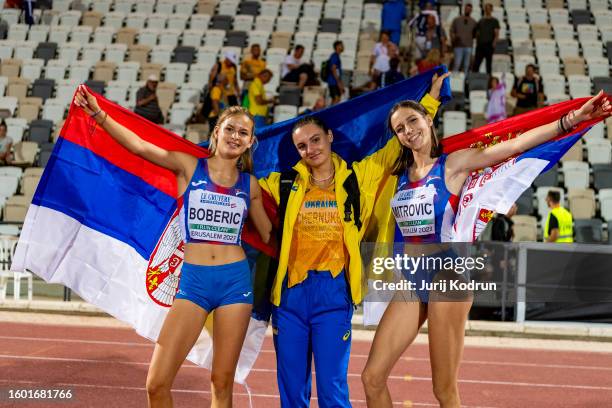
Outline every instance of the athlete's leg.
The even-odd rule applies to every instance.
[[[387,383],[388,377],[393,367],[407,348],[415,339],[421,326],[426,318],[427,306],[417,301],[405,301],[401,295],[396,294],[384,313],[376,332],[366,365],[362,374],[362,380],[366,394],[367,406],[375,408],[392,407],[392,402]]]
[[[428,319],[428,333],[434,395],[438,398],[441,408],[460,407],[460,399],[457,384],[458,371],[463,351],[465,325],[472,301],[434,301],[429,303],[427,315]]]
[[[212,408],[232,407],[232,395],[235,371],[247,330],[252,310],[252,304],[246,303],[237,303],[218,307],[214,312],[213,329],[213,357],[211,378]]]
[[[201,332],[208,314],[206,310],[192,302],[184,299],[176,299],[165,319],[153,353],[147,377],[146,385],[149,403],[150,407],[172,407],[171,387],[177,373],[188,353],[195,343]]]
[[[335,278],[328,275],[318,280],[318,284],[310,287],[314,289],[310,296],[313,300],[311,325],[313,353],[316,373],[317,394],[319,407],[323,408],[332,407],[351,407],[347,378],[351,344],[351,320],[353,313],[353,306],[348,294],[346,279],[342,273]]]
[[[311,394],[311,367],[312,353],[310,333],[310,328],[308,324],[308,301],[304,289],[308,280],[288,289],[284,287],[280,306],[273,309],[273,329],[277,363],[277,379],[281,403],[281,407],[302,408],[308,407]]]

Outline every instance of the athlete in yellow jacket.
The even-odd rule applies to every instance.
[[[273,284],[271,300],[274,305],[272,319],[276,352],[279,390],[283,407],[309,407],[311,383],[311,361],[313,354],[317,373],[317,389],[319,406],[350,406],[348,393],[347,376],[353,306],[363,301],[360,244],[372,214],[378,187],[389,175],[401,149],[397,138],[393,137],[382,149],[349,167],[343,159],[331,151],[333,135],[324,123],[312,117],[305,117],[294,125],[292,139],[302,159],[293,167],[297,173],[289,195],[284,220],[278,270]],[[352,171],[355,175],[360,192],[360,219],[363,225],[357,228],[354,215],[347,221],[345,215],[346,189],[342,186]],[[431,91],[421,101],[433,118],[439,105],[437,100],[444,77],[434,77]],[[281,173],[273,173],[258,182],[279,204]]]

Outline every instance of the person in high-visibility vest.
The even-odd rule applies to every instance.
[[[560,193],[557,191],[549,191],[546,198],[546,203],[551,210],[548,215],[544,229],[544,242],[569,243],[573,243],[573,219],[571,213],[560,205]]]

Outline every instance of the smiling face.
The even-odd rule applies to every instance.
[[[390,121],[391,127],[403,146],[414,151],[430,151],[432,144],[432,133],[431,128],[433,121],[428,115],[424,115],[414,109],[407,107],[402,107],[392,114]]]
[[[331,160],[331,145],[333,138],[331,131],[327,133],[320,127],[314,124],[307,124],[293,131],[292,138],[300,156],[309,167],[316,168],[321,166]]]
[[[253,122],[249,117],[243,114],[229,116],[217,125],[213,134],[214,154],[226,159],[232,159],[240,157],[246,150],[250,148],[254,141],[253,134]]]

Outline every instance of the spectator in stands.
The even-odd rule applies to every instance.
[[[391,85],[405,79],[405,76],[399,71],[400,59],[397,57],[392,57],[389,62],[390,69],[386,72],[381,74],[376,78],[372,78],[366,83],[361,86],[351,88],[350,93],[350,97],[355,97],[367,92],[380,88]],[[416,74],[416,67],[415,72]]]
[[[245,92],[247,92],[252,82],[257,76],[258,74],[266,68],[266,63],[261,57],[261,48],[259,44],[252,44],[250,50],[250,55],[246,58],[243,61],[240,68],[240,77],[243,82],[243,94],[241,99],[244,99],[245,95]]]
[[[570,212],[560,205],[560,194],[558,191],[550,190],[547,195],[546,200],[547,205],[550,209],[544,228],[544,242],[567,243],[572,243],[574,234],[573,227],[573,218]]]
[[[405,79],[405,76],[399,71],[400,59],[397,57],[392,57],[389,62],[390,69],[386,72],[382,74],[377,78],[376,83],[376,88],[383,88],[390,85],[394,84]]]
[[[305,85],[316,84],[315,73],[312,64],[309,64],[303,56],[304,52],[304,46],[300,45],[296,45],[292,54],[287,55],[282,65],[282,71],[281,75],[283,81],[288,82],[297,83],[300,89],[303,89]]]
[[[488,123],[493,123],[507,118],[506,105],[505,73],[503,73],[501,82],[497,77],[493,76],[489,78],[487,95],[488,93],[488,101],[485,116]]]
[[[155,74],[151,74],[147,79],[146,85],[137,91],[135,113],[149,120],[154,123],[159,124],[164,123],[164,117],[160,108],[156,92],[159,80]]]
[[[340,56],[344,49],[343,41],[337,41],[333,43],[334,49],[334,53],[332,53],[328,61],[328,72],[326,80],[331,98],[331,105],[336,104],[340,101],[345,90],[344,84],[342,80],[342,64]]]
[[[11,149],[13,144],[13,141],[11,137],[7,135],[7,126],[4,120],[0,123],[0,165],[11,165],[12,161]]]
[[[430,50],[427,54],[426,58],[422,59],[417,62],[415,67],[413,67],[411,74],[415,75],[418,74],[423,73],[440,65],[442,61],[440,50],[436,48]]]
[[[382,16],[382,30],[387,30],[390,34],[390,38],[393,43],[399,45],[401,36],[402,23],[406,16],[406,5],[404,0],[385,0],[383,5]]]
[[[391,58],[399,56],[399,48],[390,39],[390,35],[388,31],[381,31],[379,42],[375,44],[372,55],[370,59],[370,68],[369,73],[375,81],[380,74],[388,71],[390,69],[389,62]]]
[[[528,64],[525,68],[525,75],[516,79],[512,92],[513,97],[517,98],[517,102],[514,111],[514,116],[537,108],[542,102],[544,99],[542,80],[536,72],[536,67],[532,64]]]
[[[228,80],[225,74],[220,73],[215,77],[215,82],[209,93],[210,103],[210,112],[208,116],[209,130],[212,134],[212,132],[217,123],[218,118],[221,112],[228,104],[227,96],[225,91],[228,84]]]
[[[428,15],[426,19],[426,25],[424,33],[416,38],[415,42],[419,57],[417,57],[417,60],[425,56],[433,49],[438,49],[441,55],[444,55],[446,48],[446,33],[434,15]]]
[[[210,74],[209,83],[213,83],[219,73],[223,74],[227,80],[224,91],[227,102],[227,106],[234,106],[239,105],[238,97],[240,94],[239,87],[237,81],[237,72],[238,58],[235,52],[231,51],[225,51],[223,57],[223,61],[214,65]]]
[[[474,33],[477,23],[471,16],[471,14],[473,7],[471,3],[467,3],[464,7],[464,15],[456,17],[452,22],[450,32],[451,43],[453,48],[454,54],[453,71],[460,71],[461,66],[463,66],[463,71],[467,74],[469,70],[474,39]]]
[[[491,223],[491,240],[496,241],[511,242],[514,236],[513,226],[514,222],[510,219],[517,213],[517,205],[513,204],[507,214],[496,214]]]
[[[268,114],[268,105],[274,104],[274,98],[268,99],[267,100],[264,85],[266,84],[271,80],[273,73],[268,69],[264,69],[257,74],[257,75],[251,83],[248,90],[248,96],[249,100],[248,109],[251,114],[254,117],[255,129],[258,129],[267,125],[266,119]]]
[[[4,40],[7,38],[8,34],[9,27],[7,22],[3,19],[0,16],[0,40]]]
[[[475,29],[476,49],[474,64],[472,68],[473,72],[478,72],[483,59],[486,60],[486,69],[488,74],[491,75],[492,71],[492,58],[499,35],[500,25],[498,20],[492,16],[493,9],[493,5],[487,2],[484,7],[484,15],[477,24]]]

